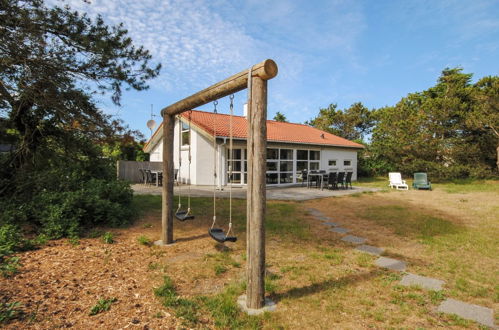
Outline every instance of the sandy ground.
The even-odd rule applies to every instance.
[[[208,237],[209,215],[201,215],[196,222],[176,223],[175,234],[176,244],[169,247],[144,246],[137,243],[137,237],[144,235],[152,240],[159,239],[160,223],[159,212],[146,216],[129,228],[112,230],[115,234],[116,244],[105,244],[99,239],[81,239],[79,245],[72,245],[66,240],[52,241],[41,249],[20,254],[22,265],[20,273],[9,279],[0,278],[0,301],[21,301],[24,317],[5,325],[5,329],[44,329],[63,328],[86,329],[171,329],[182,328],[181,322],[163,307],[153,293],[153,287],[159,286],[165,273],[172,278],[181,296],[207,295],[221,291],[225,284],[244,278],[245,235],[241,232],[238,242],[230,246],[231,255],[240,266],[230,268],[221,276],[214,276],[212,255],[218,254],[222,248]],[[305,215],[304,220],[313,238],[302,245],[277,236],[267,239],[267,270],[281,276],[279,289],[273,296],[279,303],[279,309],[272,324],[281,325],[291,329],[320,328],[329,329],[386,328],[392,326],[392,320],[378,320],[376,314],[382,306],[382,313],[394,314],[401,313],[389,303],[394,293],[379,284],[388,274],[375,268],[369,263],[359,262],[359,255],[349,245],[339,241],[342,236],[326,231],[319,221]],[[310,207],[319,209],[336,221],[353,230],[353,234],[368,238],[370,244],[386,248],[388,255],[403,259],[409,263],[409,270],[421,274],[432,266],[431,256],[420,243],[393,234],[390,228],[380,226],[361,218],[355,210],[372,205],[404,203],[433,212],[453,221],[470,226],[480,225],[474,219],[479,216],[486,221],[497,221],[490,208],[497,210],[497,196],[488,194],[446,194],[418,191],[404,192],[377,193],[359,198],[342,197],[300,202],[298,208],[304,210]],[[452,328],[433,312],[418,311],[415,304],[414,311],[406,310],[394,327]],[[90,316],[90,310],[100,298],[117,298],[110,311]],[[329,259],[313,259],[324,249],[337,249],[344,259],[332,267]],[[213,321],[208,316],[201,318],[200,328],[214,328]],[[476,301],[497,309],[497,304],[478,300]],[[303,309],[309,313],[307,318],[298,317]],[[460,203],[468,205],[459,209]],[[458,202],[465,199],[469,202]]]

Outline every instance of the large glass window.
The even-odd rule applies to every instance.
[[[297,150],[296,175],[298,175],[305,170],[309,171],[314,170],[320,170],[320,151],[316,150]]]
[[[297,150],[297,160],[307,160],[308,162],[308,150]]]

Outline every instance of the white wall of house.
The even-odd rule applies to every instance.
[[[205,135],[200,133],[196,129],[191,129],[191,155],[192,159],[190,173],[191,183],[197,185],[213,185],[213,172],[214,156],[217,161],[217,185],[222,186],[226,184],[227,160],[228,138],[225,145],[222,141],[218,141],[216,157],[213,152],[213,141]],[[311,150],[320,151],[320,155],[319,168],[322,170],[339,172],[340,171],[353,171],[352,180],[357,180],[357,149],[334,147],[315,146],[302,144],[296,144],[276,143],[268,142],[268,148],[287,149],[293,149],[293,183],[297,183],[296,174],[299,172],[297,168],[297,150]],[[182,146],[181,150],[182,164],[179,177],[182,182],[188,182],[188,146]],[[179,124],[176,120],[174,135],[174,168],[179,169]],[[150,154],[150,161],[162,161],[162,139],[153,148]],[[234,141],[234,148],[246,149],[246,141]],[[240,176],[245,176],[242,172]]]

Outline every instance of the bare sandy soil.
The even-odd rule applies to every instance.
[[[480,227],[487,223],[489,230],[497,230],[497,194],[448,194],[440,192],[409,191],[405,192],[376,193],[354,197],[330,198],[297,203],[292,201],[306,227],[307,237],[294,239],[290,236],[269,235],[267,242],[267,266],[270,274],[276,274],[276,286],[270,296],[279,303],[279,310],[263,322],[265,328],[307,329],[412,328],[460,328],[464,326],[436,313],[427,293],[416,291],[406,292],[396,288],[397,276],[373,266],[374,258],[355,251],[352,246],[340,241],[341,235],[327,231],[321,222],[304,213],[307,208],[316,208],[351,230],[354,235],[368,238],[370,244],[386,248],[387,255],[405,260],[409,263],[409,271],[424,275],[445,276],[452,290],[454,276],[437,264],[434,253],[418,240],[397,235],[392,228],[378,224],[363,216],[359,210],[386,205],[402,205],[410,209],[421,210],[468,228]],[[18,274],[8,279],[0,278],[0,301],[18,301],[22,303],[23,317],[5,325],[5,329],[44,329],[63,328],[86,329],[169,329],[182,328],[182,321],[174,316],[174,312],[163,307],[153,293],[153,288],[160,285],[165,274],[172,278],[180,294],[189,297],[214,294],[221,291],[225,285],[244,278],[245,234],[239,231],[239,241],[231,246],[228,251],[233,264],[222,274],[215,275],[216,256],[224,249],[207,237],[210,215],[200,215],[195,222],[176,224],[175,235],[177,243],[169,247],[144,246],[138,243],[138,236],[147,236],[152,240],[159,239],[160,215],[152,212],[128,228],[114,230],[116,244],[106,244],[99,238],[80,240],[79,245],[72,245],[66,240],[51,241],[41,249],[20,254],[22,266]],[[470,296],[457,292],[454,296],[498,310],[498,303],[485,296]],[[109,311],[90,316],[90,310],[100,298],[116,298]],[[489,264],[483,267],[484,276],[496,276],[498,260],[492,257],[484,261]],[[208,315],[203,315],[198,328],[214,328],[213,319]],[[476,328],[473,324],[464,327]]]

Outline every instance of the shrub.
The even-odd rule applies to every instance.
[[[131,206],[133,193],[128,183],[117,181],[109,181],[93,179],[83,185],[80,189],[73,191],[57,192],[51,191],[43,192],[37,196],[34,202],[36,206],[35,216],[40,221],[43,231],[48,237],[56,239],[67,236],[78,236],[83,228],[87,228],[98,225],[122,226],[129,223],[132,217],[133,213]]]
[[[6,303],[0,302],[0,323],[5,323],[15,318],[22,312],[19,308],[22,304],[19,302],[4,302]]]
[[[90,315],[92,316],[100,313],[104,311],[108,311],[110,308],[112,303],[116,302],[117,300],[117,298],[110,298],[104,299],[106,298],[102,298],[98,300],[97,304],[92,307],[89,314]]]
[[[18,257],[11,257],[9,258],[5,258],[0,264],[0,273],[3,277],[7,278],[12,276],[18,273],[18,269],[20,265],[20,258]]]
[[[152,244],[151,239],[147,238],[149,237],[143,236],[141,236],[137,238],[138,243],[142,245],[150,246]]]
[[[106,232],[102,237],[102,241],[107,244],[112,244],[116,241],[114,241],[114,237],[113,233],[109,232]]]
[[[23,240],[20,232],[18,227],[14,225],[10,224],[7,224],[0,226],[0,262],[7,256],[13,253],[21,248],[23,244]]]

